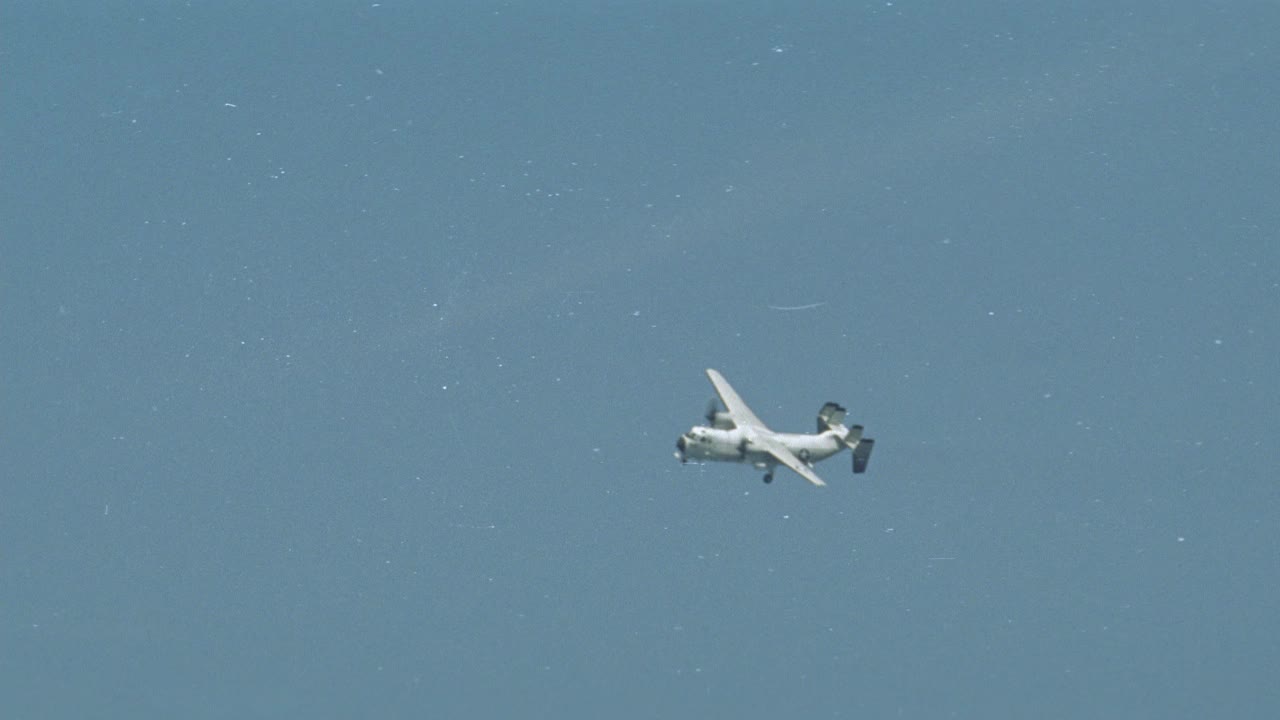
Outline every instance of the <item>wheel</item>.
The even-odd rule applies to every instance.
[[[767,474],[763,476],[763,481],[766,485],[767,484],[771,483],[773,479],[773,475],[771,474]]]

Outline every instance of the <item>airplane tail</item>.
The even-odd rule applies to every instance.
[[[843,445],[851,450],[853,454],[853,473],[858,474],[865,473],[874,444],[874,439],[863,437],[863,426],[855,425],[850,428],[844,426],[843,422],[847,412],[846,409],[836,403],[827,402],[819,412],[817,420],[818,432],[834,431],[840,438]]]
[[[865,472],[874,446],[874,440],[870,438],[863,438],[853,449],[853,473],[860,474]]]
[[[835,402],[827,402],[820,410],[817,417],[817,431],[820,433],[830,430],[838,430],[843,427],[843,423],[847,410]]]

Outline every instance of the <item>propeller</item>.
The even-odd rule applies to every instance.
[[[718,402],[715,398],[711,398],[708,402],[707,408],[704,417],[706,420],[709,427],[715,427],[716,415],[720,412]]]

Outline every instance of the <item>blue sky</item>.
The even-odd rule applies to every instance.
[[[690,716],[1265,717],[1276,713],[1276,483],[1278,300],[1275,6],[1266,3],[1084,6],[722,3],[331,3],[312,5],[110,3],[93,8],[19,2],[3,9],[3,234],[4,502],[0,509],[0,690],[15,717]],[[819,467],[832,486],[821,492],[784,473],[768,488],[746,467],[678,465],[670,452],[712,394],[703,368],[720,368],[763,419],[779,430],[807,430],[823,401],[840,400],[879,443],[869,474],[853,477],[843,457]]]

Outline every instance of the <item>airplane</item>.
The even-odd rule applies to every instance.
[[[852,451],[852,469],[855,474],[865,473],[874,444],[874,439],[863,437],[863,425],[846,427],[843,423],[847,410],[834,402],[825,403],[817,415],[817,434],[781,433],[770,430],[750,409],[721,374],[712,368],[705,371],[725,408],[720,410],[714,398],[709,403],[706,415],[707,425],[693,427],[676,441],[676,458],[683,464],[691,459],[696,460],[746,463],[765,472],[763,482],[772,483],[775,466],[784,465],[818,488],[827,485],[813,470],[812,464],[832,456],[847,448]]]

